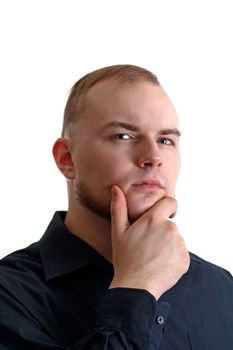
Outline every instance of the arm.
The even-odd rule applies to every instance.
[[[105,301],[93,331],[82,339],[76,344],[69,348],[69,350],[109,350],[124,350],[128,349],[137,350],[142,350],[157,349],[153,343],[154,341],[158,345],[161,338],[164,325],[158,324],[156,321],[157,303],[153,296],[149,293],[143,290],[135,289],[118,288],[109,290],[105,298]]]
[[[159,348],[163,328],[169,309],[164,308],[162,315],[158,313],[156,300],[176,283],[188,269],[190,261],[189,254],[175,224],[169,220],[177,210],[177,204],[174,198],[168,197],[163,198],[131,225],[128,220],[127,204],[124,194],[119,187],[114,186],[112,193],[111,211],[112,217],[112,256],[114,268],[114,277],[110,286],[110,290],[100,317],[97,322],[98,328],[98,339],[102,344],[102,349],[133,349],[154,350]],[[79,349],[92,349],[96,339],[91,336],[84,339],[84,348]]]
[[[136,350],[142,350],[156,349],[153,344],[153,340],[158,344],[162,335],[163,325],[156,322],[157,304],[155,298],[149,293],[143,290],[134,289],[118,288],[109,290],[106,294],[102,309],[97,318],[94,328],[82,338],[71,345],[66,338],[62,329],[59,331],[54,323],[48,327],[35,318],[32,312],[19,302],[16,297],[6,292],[5,288],[0,287],[0,348],[3,350],[43,350],[106,350],[110,349],[123,350],[129,349]]]
[[[111,211],[112,217],[112,245],[114,272],[114,276],[102,310],[98,319],[95,337],[91,334],[83,339],[83,346],[77,349],[101,349],[132,349],[154,350],[159,348],[163,329],[169,310],[165,305],[162,313],[158,313],[156,300],[176,283],[188,269],[190,261],[189,254],[175,224],[169,220],[178,207],[174,198],[168,197],[163,198],[131,225],[128,221],[127,203],[124,194],[119,187],[114,186],[112,193]]]

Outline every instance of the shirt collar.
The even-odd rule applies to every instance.
[[[46,280],[61,276],[65,274],[73,272],[89,264],[93,263],[105,270],[111,270],[113,266],[97,252],[85,242],[70,232],[64,224],[66,213],[65,211],[55,212],[55,213],[45,233],[39,241],[39,249],[45,274]]]

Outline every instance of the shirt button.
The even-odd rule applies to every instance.
[[[156,321],[159,325],[163,325],[165,321],[164,317],[160,315],[161,316],[157,316]]]

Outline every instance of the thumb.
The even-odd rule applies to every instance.
[[[114,185],[111,189],[111,203],[110,208],[111,212],[112,232],[115,233],[121,233],[125,231],[125,230],[129,225],[128,217],[127,204],[125,196],[122,190],[118,186]]]

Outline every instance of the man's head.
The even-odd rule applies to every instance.
[[[89,74],[78,81],[72,89],[65,110],[62,138],[58,139],[54,146],[54,154],[58,167],[69,181],[69,195],[70,207],[83,208],[90,212],[106,218],[110,218],[110,188],[115,184],[121,187],[126,196],[130,219],[134,220],[141,215],[160,199],[166,195],[172,195],[174,192],[180,164],[179,141],[179,128],[178,119],[174,108],[169,98],[160,85],[155,75],[142,68],[128,65],[120,65],[104,68]]]

